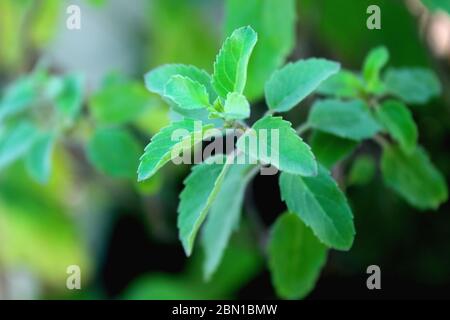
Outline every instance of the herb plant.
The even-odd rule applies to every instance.
[[[170,106],[172,117],[170,123],[162,129],[157,126],[150,128],[149,121],[136,124],[152,101],[142,83],[109,75],[98,90],[86,98],[83,76],[75,74],[56,76],[39,66],[31,73],[17,80],[3,92],[0,102],[0,171],[20,159],[32,178],[43,185],[51,176],[53,150],[60,145],[81,146],[87,161],[99,172],[112,178],[131,181],[140,193],[145,195],[161,168],[181,154],[185,157],[207,148],[205,142],[232,134],[236,139],[231,152],[213,152],[210,158],[194,165],[179,196],[178,227],[179,238],[187,256],[200,246],[204,254],[203,273],[205,281],[211,280],[219,265],[233,233],[239,229],[247,208],[243,208],[246,191],[254,177],[271,167],[280,171],[278,178],[281,198],[288,210],[280,214],[267,233],[263,232],[260,241],[276,293],[283,298],[303,298],[313,289],[327,258],[328,249],[347,251],[351,249],[356,234],[351,207],[343,190],[350,185],[364,185],[370,181],[379,168],[387,187],[399,195],[410,205],[422,210],[436,209],[448,199],[447,183],[432,163],[425,149],[418,144],[419,132],[411,111],[441,94],[442,88],[437,76],[430,70],[421,68],[386,68],[390,54],[383,45],[370,51],[358,72],[342,69],[339,63],[319,58],[304,59],[284,64],[295,43],[295,0],[227,0],[226,5],[225,29],[228,35],[214,61],[212,75],[196,66],[177,64],[161,65],[145,75],[145,88],[161,97]],[[295,118],[295,125],[286,120],[294,108],[308,110],[305,122]],[[381,159],[361,150],[360,145],[377,144]],[[137,137],[157,130],[145,150]],[[258,107],[264,96],[267,109],[261,117]],[[343,168],[343,160],[354,159],[345,163],[351,169]],[[165,37],[160,35],[160,45],[164,47]],[[435,9],[434,1],[423,1]],[[174,138],[176,132],[183,132],[182,137]]]
[[[431,71],[416,68],[382,71],[389,58],[388,51],[383,47],[375,48],[367,57],[360,74],[342,70],[337,62],[313,58],[289,63],[273,73],[265,84],[265,95],[268,111],[250,127],[245,121],[250,117],[250,104],[244,95],[249,62],[257,40],[257,33],[250,27],[242,27],[235,30],[225,41],[214,63],[213,76],[193,66],[181,65],[164,65],[148,73],[145,77],[147,89],[162,96],[181,117],[155,135],[141,158],[138,172],[140,180],[148,179],[170,160],[174,147],[188,153],[192,146],[201,142],[194,137],[214,127],[219,129],[232,128],[236,130],[244,129],[244,134],[237,140],[235,153],[231,153],[231,157],[247,156],[259,160],[257,164],[241,164],[231,161],[207,161],[193,166],[191,173],[185,181],[178,209],[179,237],[187,255],[191,255],[198,233],[202,229],[200,241],[205,253],[204,274],[206,279],[210,278],[219,264],[230,237],[239,224],[244,191],[261,166],[274,165],[281,171],[279,179],[282,200],[286,203],[289,212],[281,215],[272,228],[267,245],[267,259],[277,293],[283,298],[302,298],[313,288],[325,262],[328,249],[350,250],[355,236],[353,214],[345,196],[329,172],[335,163],[350,153],[364,140],[371,139],[382,147],[381,168],[386,184],[412,205],[422,209],[436,208],[448,198],[445,180],[432,164],[423,148],[417,145],[418,133],[411,113],[405,104],[423,104],[440,93],[440,83]],[[296,129],[280,115],[294,108],[315,91],[327,98],[317,100],[312,106],[307,120]],[[279,148],[273,147],[270,137],[266,146],[273,152],[268,156],[256,148],[245,148],[248,135],[256,134],[257,139],[261,139],[260,131],[274,129],[279,131]],[[188,133],[179,142],[171,139],[172,133],[181,128]],[[302,138],[308,131],[312,131],[311,148]],[[327,151],[314,156],[314,150],[328,145]],[[204,125],[195,127],[194,120],[202,120]],[[216,154],[213,158],[230,156]]]

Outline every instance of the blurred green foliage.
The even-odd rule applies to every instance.
[[[420,132],[418,141],[430,151],[426,156],[421,149],[414,149],[421,161],[407,161],[410,155],[396,148],[386,148],[384,156],[368,142],[359,147],[355,141],[314,130],[309,139],[315,156],[329,169],[337,167],[350,175],[340,184],[347,187],[358,233],[353,250],[343,254],[333,252],[325,269],[326,275],[343,276],[360,275],[366,266],[375,262],[387,268],[391,275],[428,284],[450,284],[450,256],[446,239],[450,223],[447,204],[434,214],[419,213],[382,186],[382,171],[395,171],[387,184],[417,195],[410,202],[421,207],[435,207],[447,196],[442,186],[447,184],[450,168],[450,157],[447,146],[450,127],[448,92],[449,71],[448,59],[440,61],[432,55],[418,21],[402,1],[382,0],[374,2],[382,8],[382,30],[370,31],[365,28],[367,6],[374,1],[297,0],[226,1],[188,0],[143,0],[146,18],[140,26],[145,46],[143,72],[165,63],[184,63],[198,66],[212,73],[212,62],[224,36],[240,26],[250,25],[259,33],[259,40],[249,67],[246,93],[256,114],[261,108],[265,82],[285,61],[301,57],[324,56],[341,62],[345,70],[320,89],[321,94],[347,99],[363,94],[365,80],[373,83],[371,92],[386,93],[379,84],[384,81],[394,95],[408,103],[428,102],[421,107],[411,108],[411,114]],[[60,0],[1,0],[0,8],[0,276],[21,268],[29,270],[41,289],[36,298],[73,296],[65,290],[66,266],[74,264],[81,266],[84,280],[90,294],[72,297],[85,298],[106,298],[99,274],[109,239],[100,229],[113,227],[110,217],[115,210],[124,214],[123,203],[129,204],[133,213],[145,217],[154,215],[162,204],[166,207],[161,220],[175,230],[174,215],[177,192],[185,170],[173,167],[167,168],[144,183],[135,183],[138,158],[149,138],[179,115],[169,112],[165,102],[145,91],[142,77],[131,78],[120,73],[104,75],[104,83],[99,87],[92,88],[85,73],[78,70],[65,70],[49,61],[37,63],[51,45],[54,38],[64,25],[65,8]],[[212,280],[205,283],[201,272],[204,257],[198,252],[187,264],[185,270],[177,274],[152,271],[135,279],[119,297],[128,299],[163,298],[232,298],[263,270],[264,259],[258,252],[251,231],[244,227],[235,236]],[[368,50],[383,44],[390,53],[390,64],[398,68],[379,74],[384,58],[361,67]],[[450,11],[446,1],[422,0],[429,9]],[[287,114],[296,124],[305,118],[304,103],[300,108]],[[111,2],[104,0],[89,0],[96,10],[105,11]],[[424,79],[429,85],[416,88],[411,80]],[[431,196],[421,188],[428,181],[435,191]],[[403,173],[405,161],[413,167],[415,175]],[[447,178],[446,182],[429,163],[429,157]],[[373,160],[381,157],[383,170],[377,170]],[[443,98],[428,100],[440,93],[439,82],[443,83]],[[429,73],[421,68],[432,69],[438,73],[439,79]],[[394,141],[401,140],[386,126]],[[5,287],[0,281],[0,297]],[[361,76],[353,70],[363,69]],[[123,179],[112,181],[109,176]],[[96,249],[94,243],[104,243]]]
[[[261,271],[263,260],[256,249],[247,243],[252,240],[241,236],[236,237],[231,245],[227,248],[220,266],[211,279],[206,283],[201,272],[202,257],[199,255],[194,256],[191,260],[185,271],[175,276],[170,274],[156,273],[141,277],[132,282],[122,297],[126,299],[164,299],[228,299],[233,298],[238,290],[247,283]]]
[[[1,265],[14,269],[26,266],[39,278],[55,290],[60,290],[65,284],[67,266],[75,264],[80,266],[83,270],[87,279],[89,279],[92,265],[90,261],[82,234],[77,229],[71,218],[64,213],[70,211],[70,204],[65,201],[70,193],[72,175],[64,160],[59,157],[54,164],[57,173],[45,188],[30,180],[24,171],[19,165],[15,165],[2,174],[0,188],[0,220],[1,240],[0,261]]]

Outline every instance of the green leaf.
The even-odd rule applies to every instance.
[[[203,266],[204,276],[208,281],[219,265],[232,233],[237,228],[240,218],[242,204],[248,180],[244,179],[244,175],[251,166],[247,164],[238,164],[239,162],[230,165],[228,172],[225,176],[220,190],[216,198],[211,207],[211,209],[203,229],[201,242],[205,252],[205,258]]]
[[[308,123],[314,128],[340,137],[358,141],[372,137],[380,130],[380,127],[372,115],[367,105],[363,102],[359,100],[346,101],[336,100],[321,100],[314,104],[308,118]]]
[[[330,96],[334,96],[340,98],[357,98],[363,90],[363,84],[360,78],[355,74],[351,72],[347,71],[341,71],[336,74],[331,76],[321,84],[317,91],[319,93],[323,95]]]
[[[214,101],[217,96],[211,84],[211,78],[209,74],[205,71],[198,68],[194,66],[178,64],[166,64],[155,69],[149,72],[145,76],[145,83],[148,90],[161,96],[164,97],[165,89],[166,85],[173,76],[177,75],[189,78],[194,81],[198,82],[205,87],[209,94],[209,101]]]
[[[0,120],[8,116],[19,112],[27,108],[31,103],[35,97],[36,94],[30,82],[26,79],[23,79],[9,87],[0,101]]]
[[[204,86],[198,82],[186,77],[179,75],[173,75],[167,83],[165,87],[164,96],[168,98],[178,105],[181,109],[199,109],[208,108],[210,105],[208,92]]]
[[[55,100],[58,110],[71,119],[73,119],[78,116],[80,112],[82,107],[83,97],[83,92],[84,78],[80,75],[74,74],[66,76],[62,80],[62,89],[59,93]]]
[[[326,168],[330,169],[338,162],[344,159],[354,151],[358,144],[356,141],[342,138],[323,132],[319,131],[314,131],[311,137],[310,144],[313,152],[316,157],[318,162],[325,166]]]
[[[36,12],[30,22],[29,38],[30,38],[33,47],[40,49],[47,45],[57,32],[57,25],[59,21],[59,15],[62,9],[62,5],[60,1],[56,0],[47,0],[35,4],[37,5],[33,8]]]
[[[2,132],[0,132],[0,169],[4,168],[16,160],[22,157],[31,147],[35,141],[37,129],[28,121],[23,121],[6,129]]]
[[[296,7],[295,0],[228,0],[226,3],[226,13],[225,26],[226,34],[231,34],[233,30],[245,25],[249,25],[258,33],[258,45],[254,48],[248,69],[248,77],[245,91],[245,95],[249,100],[254,101],[262,97],[264,93],[264,85],[274,71],[282,65],[293,48],[295,43],[295,31]]]
[[[129,82],[125,83],[112,83],[103,88],[92,96],[90,100],[90,107],[94,117],[99,122],[103,124],[122,124],[130,122],[136,119],[149,105],[151,101],[149,95],[145,89],[140,83],[134,82]]]
[[[207,109],[184,109],[180,108],[175,104],[167,100],[169,103],[171,108],[170,113],[171,122],[175,121],[179,121],[185,119],[194,119],[202,122],[205,124],[211,124],[217,127],[222,127],[224,123],[220,117],[212,118],[211,107]]]
[[[412,154],[405,154],[399,147],[387,145],[384,148],[381,163],[381,167],[385,183],[403,197],[407,202],[413,206],[423,210],[428,209],[437,209],[439,205],[446,201],[448,196],[448,192],[445,180],[441,173],[434,167],[424,149],[418,146]]]
[[[410,110],[401,102],[393,100],[388,100],[376,109],[376,115],[379,121],[392,137],[397,141],[404,152],[408,153],[412,153],[415,149],[417,145],[418,135],[418,130]]]
[[[355,185],[360,186],[368,184],[374,176],[376,172],[376,164],[374,159],[370,156],[366,155],[362,155],[356,159],[352,165],[348,178],[348,185]]]
[[[225,102],[224,109],[224,113],[227,119],[247,119],[250,115],[250,107],[249,103],[246,98],[246,97],[238,93],[234,92],[228,94]]]
[[[214,101],[217,97],[217,95],[212,87],[210,75],[206,72],[193,66],[178,64],[169,64],[158,67],[145,75],[145,82],[148,90],[157,94],[164,98],[166,98],[172,109],[171,111],[190,119],[197,119],[208,123],[208,111],[204,109],[197,109],[191,110],[183,109],[164,96],[166,84],[168,83],[173,76],[177,75],[189,78],[199,83],[205,87],[209,95],[209,101]]]
[[[36,140],[31,148],[27,154],[26,159],[26,163],[27,169],[30,175],[39,183],[44,184],[48,182],[50,176],[51,170],[51,161],[52,153],[55,141],[55,135],[52,133],[46,133],[39,136]]]
[[[38,72],[25,76],[17,80],[9,86],[6,89],[0,101],[0,121],[5,118],[16,114],[28,108],[39,97],[38,90],[39,87],[46,78],[46,72]]]
[[[400,68],[396,69],[389,69],[386,74],[385,78],[385,82],[388,93],[389,93],[401,99],[405,102],[411,104],[425,104],[432,98],[439,96],[441,94],[442,90],[440,82],[438,78],[434,72],[428,69],[420,68]]]
[[[339,71],[340,67],[338,63],[322,59],[314,59],[302,60],[288,64],[281,69],[274,72],[269,80],[266,84],[265,89],[266,100],[270,109],[279,112],[284,112],[289,111],[320,86],[320,84],[331,76]]]
[[[328,172],[324,167],[319,166],[319,172],[317,176],[313,177],[302,177],[298,175],[294,175],[283,172],[280,177],[280,187],[282,199],[286,202],[288,209],[299,216],[306,225],[310,227],[316,236],[327,246],[340,250],[349,250],[353,243],[355,232],[353,221],[353,216],[350,208],[344,195]]]
[[[180,195],[180,201],[178,209],[178,220],[179,236],[187,256],[191,255],[196,236],[201,225],[205,219],[210,208],[220,189],[224,177],[230,165],[222,154],[208,159],[204,163],[194,166],[191,173],[184,182],[185,187]]]
[[[264,163],[273,165],[279,169],[290,173],[308,176],[314,176],[317,172],[317,164],[309,146],[297,135],[290,122],[284,120],[280,117],[268,116],[257,121],[252,128],[239,138],[236,145],[237,148],[254,159],[259,160]]]
[[[368,92],[378,92],[381,88],[380,73],[387,63],[389,59],[389,53],[386,47],[380,46],[370,51],[368,55],[365,60],[363,67],[363,76],[366,83]]]
[[[152,138],[151,142],[145,147],[145,152],[140,159],[140,164],[138,170],[138,180],[141,181],[149,178],[155,174],[164,164],[171,160],[172,150],[175,148],[183,147],[189,148],[194,144],[201,142],[203,134],[206,130],[212,128],[212,125],[202,125],[195,121],[190,119],[186,119],[172,124],[164,128]]]
[[[442,10],[450,14],[450,0],[422,0],[423,4],[428,7],[429,10],[434,11]]]
[[[250,57],[257,40],[257,35],[251,27],[243,27],[235,30],[225,41],[218,55],[214,64],[214,71],[212,83],[216,91],[224,100],[229,92],[236,92],[242,94],[244,90],[247,78],[247,70]]]
[[[121,129],[108,129],[97,129],[94,135],[89,142],[87,146],[87,154],[90,161],[96,169],[105,174],[115,178],[128,178],[133,179],[136,174],[136,169],[138,165],[138,161],[141,148],[140,144],[136,141],[134,137],[126,131]]]
[[[306,296],[314,287],[320,275],[321,270],[325,264],[326,260],[327,250],[325,246],[321,244],[308,227],[296,216],[290,213],[286,213],[279,217],[273,226],[271,232],[268,245],[269,267],[272,277],[272,282],[278,295],[283,298],[292,299],[300,299]]]

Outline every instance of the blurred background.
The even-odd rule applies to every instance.
[[[48,146],[52,151],[47,164],[51,169],[47,177],[37,175],[26,160],[12,161],[0,153],[0,299],[219,299],[223,298],[264,299],[276,298],[264,259],[258,250],[254,232],[245,218],[227,250],[221,266],[210,282],[204,282],[201,273],[202,251],[198,250],[187,260],[177,239],[176,210],[183,180],[189,172],[189,166],[168,165],[149,181],[137,184],[135,174],[139,157],[152,135],[167,124],[171,116],[169,108],[144,88],[143,75],[154,67],[166,63],[183,63],[196,65],[212,73],[212,63],[228,30],[226,21],[236,1],[216,0],[1,0],[0,5],[0,84],[2,101],[13,95],[34,104],[30,116],[38,128],[51,128],[56,136]],[[391,53],[390,66],[421,66],[432,68],[439,76],[444,89],[442,98],[412,110],[420,132],[419,143],[427,148],[432,160],[448,179],[450,171],[450,17],[445,11],[436,10],[431,0],[426,8],[419,0],[297,0],[295,4],[295,39],[288,60],[317,56],[339,61],[346,69],[359,70],[368,51],[377,45],[385,45]],[[347,186],[346,191],[355,216],[357,236],[350,252],[330,252],[327,264],[315,289],[308,298],[450,298],[450,206],[447,202],[434,212],[416,211],[383,185],[380,173],[377,167],[367,178]],[[277,176],[257,176],[249,188],[245,201],[252,201],[267,228],[286,208],[279,198]],[[369,291],[366,287],[366,268],[373,264],[379,265],[382,273],[382,291]],[[82,290],[66,289],[67,269],[69,265],[79,265],[82,273]],[[367,7],[373,4],[381,6],[382,30],[367,30]],[[81,30],[69,30],[66,26],[67,6],[77,4],[81,10]],[[70,101],[80,106],[76,117],[53,116],[50,100],[64,107]],[[261,94],[254,91],[252,113],[260,116],[266,110]],[[366,143],[356,151],[379,159],[380,151],[373,143]],[[289,113],[287,118],[297,125],[305,119],[305,106]],[[36,99],[30,86],[41,87],[42,80],[48,83]],[[350,171],[353,155],[342,164],[342,170]],[[0,138],[5,125],[1,122],[6,113],[0,106]],[[20,145],[26,145],[26,137],[36,133],[28,131]],[[128,110],[126,115],[121,113],[121,107]]]

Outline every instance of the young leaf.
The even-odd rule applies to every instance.
[[[401,99],[405,102],[411,104],[425,104],[432,98],[439,96],[442,91],[441,85],[437,76],[431,70],[422,68],[401,68],[397,69],[391,69],[387,71],[385,78],[385,82],[388,93],[389,93]]]
[[[363,76],[366,82],[368,91],[371,92],[375,92],[379,91],[381,84],[380,77],[380,73],[382,69],[387,63],[389,59],[389,53],[386,47],[382,46],[371,50],[366,59],[363,66]]]
[[[319,131],[314,131],[311,137],[310,144],[313,152],[316,157],[318,162],[325,166],[326,168],[330,169],[338,162],[342,160],[352,153],[356,147],[358,143],[356,141],[342,138],[323,132]]]
[[[73,74],[68,76],[61,79],[62,83],[62,90],[55,99],[56,105],[59,111],[71,119],[75,118],[80,113],[82,105],[83,94],[83,90],[84,78],[80,75]]]
[[[30,149],[33,144],[35,140],[37,130],[32,124],[27,121],[23,121],[8,128],[0,133],[0,169],[2,169],[11,163],[23,156]]]
[[[340,67],[338,63],[322,59],[309,59],[307,60],[301,60],[294,63],[289,63],[281,69],[274,72],[266,84],[265,89],[266,101],[270,109],[279,112],[284,112],[288,111],[294,107],[319,87],[320,84],[331,76],[339,71]]]
[[[34,100],[39,97],[38,90],[39,85],[45,80],[46,74],[42,72],[37,72],[19,79],[13,83],[13,84],[6,88],[5,92],[2,92],[3,95],[0,101],[0,121],[6,117],[11,116],[20,112],[24,110],[30,106]]]
[[[352,165],[350,172],[348,176],[348,185],[355,185],[360,186],[368,184],[374,176],[376,172],[376,165],[375,161],[372,156],[364,155],[357,158]]]
[[[150,103],[149,95],[141,84],[133,82],[129,82],[125,83],[113,83],[103,88],[92,96],[90,100],[90,107],[94,117],[99,122],[105,124],[123,124],[132,121],[141,114]]]
[[[172,122],[181,120],[186,119],[194,119],[202,122],[205,124],[211,124],[217,127],[223,127],[223,120],[219,118],[211,118],[211,107],[207,108],[199,109],[185,109],[181,108],[177,105],[169,100],[167,100],[170,106],[170,117]]]
[[[177,75],[188,78],[204,86],[209,94],[209,101],[214,101],[217,97],[217,96],[211,83],[211,78],[209,74],[203,70],[193,66],[178,64],[168,64],[159,67],[149,72],[145,76],[145,83],[148,90],[157,94],[164,98],[166,84],[169,82],[172,77]],[[182,116],[179,120],[186,118],[199,120],[210,123],[212,121],[208,119],[208,111],[205,109],[185,109],[181,108],[171,100],[167,98],[167,101],[170,105],[172,114],[177,114]]]
[[[284,63],[287,57],[294,47],[295,39],[296,0],[226,0],[226,11],[225,28],[227,34],[231,34],[233,30],[244,25],[250,25],[258,34],[258,43],[253,52],[248,69],[248,77],[245,91],[245,95],[249,100],[253,101],[262,97],[264,93],[264,85],[274,71]]]
[[[358,141],[372,137],[380,130],[380,127],[372,115],[367,105],[363,102],[359,100],[346,101],[336,100],[321,100],[314,104],[308,118],[308,122],[312,127],[325,132],[333,134],[340,137]]]
[[[247,164],[240,164],[236,163],[230,165],[229,171],[225,176],[220,190],[216,198],[211,207],[211,209],[203,229],[201,242],[205,252],[205,257],[203,267],[204,275],[206,279],[210,279],[212,275],[219,265],[232,233],[237,227],[239,222],[245,190],[248,181],[244,179],[244,175],[251,166]]]
[[[224,108],[224,112],[227,119],[247,119],[250,115],[250,107],[249,103],[245,97],[241,94],[234,92],[228,94],[225,103]]]
[[[178,105],[181,109],[190,109],[188,110],[208,108],[210,106],[208,93],[206,89],[203,85],[198,82],[186,77],[179,75],[175,75],[170,78],[165,87],[164,96],[168,98]]]
[[[405,153],[412,153],[416,148],[418,136],[418,130],[410,111],[403,103],[393,100],[388,100],[376,109],[376,114],[379,121],[389,133],[399,144],[402,149]]]
[[[252,128],[239,138],[236,145],[237,148],[254,159],[260,160],[264,163],[273,165],[279,169],[291,173],[306,176],[314,176],[317,172],[317,164],[309,146],[297,135],[290,122],[284,120],[280,117],[268,116],[257,121]]]
[[[288,299],[300,299],[304,297],[313,289],[323,267],[326,261],[327,249],[314,235],[308,227],[296,216],[290,213],[285,213],[277,219],[271,230],[268,247],[269,263],[269,267],[272,277],[272,282],[279,296]]]
[[[187,141],[191,141],[190,145],[200,142],[204,131],[213,127],[210,125],[204,125],[204,126],[193,120],[187,119],[173,123],[163,129],[153,137],[150,143],[145,147],[145,152],[140,159],[140,164],[138,170],[138,180],[141,181],[150,178],[158,170],[171,159],[172,149],[183,144]],[[178,137],[172,137],[175,133]]]
[[[201,225],[205,219],[210,208],[220,189],[224,177],[230,165],[226,160],[226,156],[220,155],[207,159],[204,163],[194,166],[191,173],[184,182],[185,187],[180,195],[180,201],[178,209],[178,222],[179,236],[187,256],[191,255],[196,236]]]
[[[209,95],[209,101],[214,101],[217,96],[211,84],[211,78],[209,74],[205,71],[194,66],[178,64],[168,64],[159,67],[149,72],[145,76],[145,83],[148,90],[161,96],[164,97],[165,89],[166,85],[173,76],[177,75],[188,78],[199,83],[205,87]]]
[[[257,35],[251,27],[243,27],[235,30],[225,41],[218,55],[214,64],[214,73],[212,82],[216,91],[224,100],[229,92],[236,92],[242,94],[245,87],[247,76],[247,69],[249,60],[254,47],[257,41]]]
[[[134,137],[127,132],[121,129],[106,129],[97,129],[94,135],[89,142],[87,146],[87,157],[96,169],[105,174],[115,178],[134,178],[141,148],[140,144],[136,141]]]
[[[319,172],[317,176],[313,177],[302,177],[298,175],[294,175],[283,172],[280,177],[280,187],[282,199],[285,201],[289,210],[299,216],[303,221],[325,245],[340,250],[349,250],[352,245],[355,233],[353,221],[353,215],[345,197],[327,170],[323,167],[319,165]]]
[[[27,154],[26,159],[26,166],[29,173],[38,183],[44,184],[48,182],[50,176],[51,170],[51,158],[54,144],[55,140],[55,135],[51,133],[46,133],[38,137],[31,148]]]
[[[334,96],[340,98],[357,98],[363,90],[363,84],[361,80],[358,76],[351,72],[347,71],[340,71],[323,82],[318,89],[317,92],[323,95],[330,96]]]
[[[418,146],[412,154],[405,154],[399,147],[387,145],[384,148],[381,163],[381,167],[385,183],[394,190],[413,206],[423,210],[428,209],[437,209],[439,205],[447,200],[448,192],[445,180],[439,171],[434,166],[429,159],[424,149]]]

